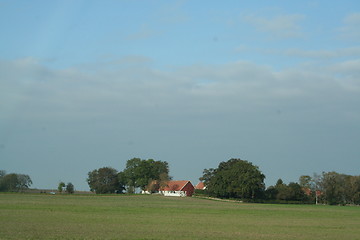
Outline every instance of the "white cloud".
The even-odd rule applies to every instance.
[[[11,131],[0,139],[7,144],[8,159],[32,159],[31,164],[38,166],[34,161],[38,159],[47,163],[53,161],[72,164],[78,161],[92,169],[101,164],[109,164],[108,158],[113,159],[114,164],[119,164],[120,159],[128,159],[134,156],[152,157],[170,161],[174,164],[182,165],[186,159],[204,158],[208,161],[217,161],[225,156],[242,154],[246,151],[256,159],[269,157],[276,158],[289,147],[288,157],[292,157],[304,153],[308,146],[323,146],[324,142],[339,139],[339,144],[345,144],[338,134],[346,126],[357,126],[360,119],[359,105],[360,101],[359,76],[359,60],[348,61],[321,67],[317,66],[307,67],[300,66],[276,72],[272,67],[241,61],[218,65],[194,65],[173,70],[156,70],[148,65],[144,65],[141,57],[128,58],[107,63],[114,66],[106,66],[102,63],[91,71],[81,68],[64,69],[60,70],[46,67],[33,59],[21,59],[14,61],[0,61],[0,131]],[[357,135],[355,130],[353,138],[346,139],[345,145],[354,143]],[[322,137],[315,137],[320,128],[327,133]],[[315,158],[324,157],[322,149]],[[74,175],[86,174],[83,169]],[[175,170],[179,177],[183,176],[180,170]],[[335,141],[331,148],[338,147]],[[14,161],[8,160],[9,167]],[[299,138],[304,138],[303,143]]]
[[[339,84],[347,90],[353,92],[360,94],[360,59],[355,59],[357,60],[352,60],[346,61],[329,66],[328,71],[331,71],[335,76],[335,77]]]
[[[351,95],[353,101],[359,104],[359,95],[352,95],[359,91],[359,61],[349,61],[325,67],[314,67],[310,68],[300,67],[276,72],[270,67],[247,62],[236,62],[220,65],[196,65],[180,68],[170,71],[153,69],[140,63],[139,67],[121,68],[112,67],[96,69],[92,72],[83,71],[79,69],[71,69],[57,70],[46,68],[36,61],[27,59],[0,63],[1,74],[0,107],[3,117],[12,117],[15,112],[23,118],[60,118],[64,119],[97,117],[108,118],[123,116],[134,118],[144,116],[185,116],[201,113],[221,114],[225,112],[234,114],[241,109],[242,113],[257,111],[267,107],[276,108],[280,105],[291,108],[292,104],[310,106],[320,98],[324,100],[322,104],[326,104],[326,100],[335,102],[333,95],[343,96],[345,100],[341,98],[335,101],[346,101],[343,104],[354,104],[354,102],[347,103],[347,96]],[[112,64],[124,64],[125,59],[117,63]],[[340,108],[333,111],[341,111]]]
[[[304,15],[296,14],[292,15],[284,15],[278,16],[271,18],[265,18],[257,16],[251,15],[243,17],[245,21],[255,27],[257,31],[268,33],[271,38],[296,38],[303,37],[304,35],[300,26],[298,22],[304,19]]]
[[[278,50],[274,49],[260,50],[261,52],[266,54],[281,55],[289,57],[311,58],[312,59],[333,59],[337,58],[354,57],[360,57],[360,49],[359,45],[354,47],[342,48],[338,49],[328,50],[308,50],[293,48],[292,49]]]
[[[346,48],[334,50],[308,50],[292,49],[286,50],[285,54],[290,57],[295,56],[309,58],[328,58],[326,59],[333,58],[349,57],[354,56],[360,56],[360,47],[353,47],[351,48]]]
[[[339,29],[340,33],[340,38],[357,41],[360,40],[360,27],[359,29],[360,23],[360,13],[353,13],[346,16],[343,21],[343,26]]]

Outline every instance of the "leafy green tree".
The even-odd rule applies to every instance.
[[[215,169],[213,168],[209,168],[211,169],[204,169],[203,172],[203,176],[198,179],[203,182],[206,187],[210,181],[214,176],[215,172]]]
[[[247,161],[239,159],[231,159],[226,162],[221,162],[217,169],[211,170],[204,170],[204,176],[202,177],[206,182],[207,190],[210,195],[223,198],[231,198],[252,199],[261,197],[265,189],[264,181],[265,175],[261,173],[258,167]]]
[[[269,186],[265,191],[265,199],[272,200],[273,200],[277,199],[277,196],[279,192],[278,191],[276,187],[274,186]]]
[[[8,174],[4,171],[1,173],[2,175],[0,178],[0,190],[3,191],[10,191],[12,192],[21,191],[29,188],[32,183],[32,182],[31,178],[27,175],[23,174],[18,174],[14,173]]]
[[[275,187],[281,186],[284,185],[283,180],[281,178],[277,180]]]
[[[73,194],[74,192],[74,186],[70,181],[66,186],[66,192],[70,194]]]
[[[306,188],[312,190],[313,190],[313,181],[312,177],[311,177],[308,175],[303,175],[299,177],[299,184],[302,188]]]
[[[17,174],[18,182],[18,186],[17,186],[19,190],[23,190],[27,189],[32,185],[32,181],[29,175],[23,174]]]
[[[277,192],[276,197],[277,200],[289,200],[290,197],[291,199],[292,192],[291,194],[290,190],[286,184],[285,185],[282,179],[278,179],[277,184],[276,182],[275,188]]]
[[[265,193],[267,199],[271,200],[292,201],[297,201],[302,202],[308,199],[302,187],[298,183],[290,182],[288,185],[284,183],[282,179],[279,179],[276,184],[277,185],[268,187]]]
[[[3,180],[6,184],[6,190],[9,191],[16,191],[20,190],[18,188],[18,181],[17,174],[13,173],[9,174],[8,174],[4,176]]]
[[[119,172],[117,176],[119,185],[119,189],[115,190],[115,193],[123,193],[124,190],[126,190],[125,186],[127,181],[126,177],[124,173],[125,172]]]
[[[291,181],[288,185],[288,187],[291,193],[289,199],[287,200],[298,201],[304,201],[308,199],[305,193],[300,185],[300,184],[292,182]]]
[[[91,191],[95,191],[98,194],[121,192],[123,191],[124,187],[120,181],[119,180],[118,172],[114,168],[108,167],[104,167],[92,171],[88,173],[88,176],[87,181],[89,185]]]
[[[60,182],[58,185],[58,192],[61,193],[62,193],[64,187],[66,186],[64,182]]]
[[[359,205],[360,203],[360,176],[348,176],[347,183],[347,195],[348,203],[352,204],[356,204]]]
[[[128,186],[128,190],[132,191],[136,188],[140,188],[144,191],[151,181],[158,181],[160,182],[166,179],[170,179],[169,174],[169,167],[167,161],[156,161],[152,159],[144,160],[138,158],[134,158],[127,161],[126,166],[123,172],[126,180],[126,185]]]
[[[334,172],[323,172],[321,179],[321,185],[324,197],[325,203],[332,205],[339,204],[344,204],[346,203],[345,192],[346,181],[345,180],[346,176],[333,171]]]
[[[4,170],[0,170],[0,192],[2,192],[6,191],[6,185],[4,181],[3,181],[5,174],[6,176],[6,171]]]

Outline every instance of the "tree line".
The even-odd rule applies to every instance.
[[[31,178],[28,176],[30,175],[13,173],[7,174],[5,170],[0,170],[0,192],[17,192],[22,191],[27,189],[31,186],[32,182]]]
[[[152,159],[145,160],[138,158],[134,158],[127,161],[125,169],[119,172],[115,169],[111,167],[103,167],[89,172],[87,180],[90,190],[98,194],[113,193],[122,193],[125,191],[129,193],[134,193],[136,188],[140,188],[142,190],[148,189],[148,187],[153,186],[152,181],[159,185],[163,185],[172,178],[169,175],[169,167],[167,161],[156,161]]]
[[[330,172],[324,172],[321,174],[314,174],[312,177],[308,175],[304,175],[299,178],[300,185],[306,189],[309,189],[311,192],[311,196],[316,202],[316,203],[333,205],[337,204],[344,205],[349,204],[353,204],[360,205],[360,176],[353,176],[345,174],[341,174],[334,171]]]
[[[195,193],[214,197],[240,199],[245,201],[272,202],[287,203],[291,202],[324,204],[335,205],[342,205],[351,204],[360,205],[360,176],[354,176],[333,172],[324,172],[320,174],[306,175],[300,176],[299,181],[286,184],[280,179],[272,186],[266,188],[264,183],[265,175],[260,171],[259,167],[254,165],[248,161],[234,158],[220,163],[217,168],[204,169],[203,174],[198,180],[205,182],[206,190],[196,190]],[[150,192],[154,191],[160,187],[164,187],[171,178],[169,174],[169,164],[165,161],[157,161],[153,159],[148,159],[132,158],[126,162],[126,166],[121,172],[111,167],[104,167],[88,172],[87,180],[90,190],[98,194],[117,193],[134,193],[136,188]],[[29,175],[13,173],[7,174],[5,170],[0,170],[0,192],[17,192],[26,190],[32,185],[32,181]],[[58,186],[58,192],[74,193],[74,185],[70,182],[67,184],[60,182]]]
[[[264,183],[265,175],[260,171],[258,166],[254,166],[251,162],[239,159],[231,159],[225,162],[221,162],[217,168],[204,169],[203,174],[199,179],[205,183],[206,191],[196,191],[213,197],[242,199],[246,201],[289,202],[306,203],[327,204],[331,205],[360,204],[360,176],[353,176],[344,174],[340,174],[336,172],[324,172],[320,175],[315,173],[313,177],[306,175],[300,176],[299,182],[292,182],[285,184],[280,178],[274,186],[270,186],[266,189]]]

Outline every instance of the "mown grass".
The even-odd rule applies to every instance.
[[[360,239],[360,207],[297,205],[250,204],[214,201],[194,198],[175,198],[158,196],[128,195],[113,195],[109,196],[87,195],[53,195],[19,194],[0,194],[0,239]]]

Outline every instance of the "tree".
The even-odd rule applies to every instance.
[[[291,198],[292,192],[291,194],[290,190],[286,184],[285,185],[282,179],[278,179],[276,184],[275,186],[276,192],[277,190],[276,199],[279,200],[288,200]]]
[[[284,184],[282,179],[280,179],[282,178],[278,179],[275,186],[278,187],[276,186],[280,186]]]
[[[207,185],[214,176],[215,172],[215,169],[211,168],[209,169],[204,169],[203,172],[203,176],[198,179],[203,182],[204,182],[205,186],[207,186]]]
[[[122,192],[124,188],[122,184],[119,180],[118,172],[114,168],[108,167],[104,167],[92,171],[88,173],[88,176],[87,181],[89,185],[91,191],[95,191],[97,194],[114,193],[119,191]]]
[[[303,175],[299,177],[299,184],[302,188],[306,188],[312,190],[313,190],[313,179],[308,175]]]
[[[32,181],[29,175],[23,174],[17,174],[18,182],[18,186],[17,186],[19,190],[23,190],[27,189],[32,185]]]
[[[6,174],[6,172],[2,170],[0,180],[0,191],[10,191],[12,192],[21,191],[29,188],[32,183],[32,181],[29,175],[12,173],[10,174]]]
[[[66,186],[64,182],[60,182],[58,186],[58,192],[61,193],[62,193],[64,187]]]
[[[322,172],[322,174],[318,174],[314,173],[313,177],[305,176],[301,176],[299,180],[301,186],[309,186],[312,191],[312,196],[315,200],[316,204],[320,203],[332,205],[341,204],[339,205],[352,204],[360,204],[360,176],[354,176],[338,173],[334,171],[330,172]]]
[[[264,191],[265,187],[264,183],[265,175],[261,173],[258,167],[247,161],[239,159],[231,159],[226,162],[221,162],[216,170],[208,169],[210,170],[205,169],[202,179],[206,181],[207,189],[210,195],[223,198],[231,198],[252,199],[261,197]]]
[[[66,192],[70,194],[73,194],[74,192],[74,186],[70,181],[66,186]]]
[[[115,193],[124,193],[122,192],[127,189],[125,189],[126,182],[127,180],[125,175],[124,172],[119,172],[117,176],[119,184],[119,187],[116,191],[115,189]]]
[[[3,182],[3,178],[6,174],[6,171],[4,170],[0,170],[0,192],[6,191],[5,190],[5,183]]]
[[[17,174],[13,173],[9,174],[6,174],[6,175],[2,177],[2,179],[1,183],[3,191],[11,192],[15,191],[19,191],[18,190],[17,186],[18,184]]]
[[[331,205],[340,204],[345,204],[346,202],[345,192],[346,180],[345,182],[346,176],[333,171],[334,172],[324,172],[322,173],[321,182],[320,184],[324,195],[324,199],[326,203]]]
[[[128,191],[133,192],[135,188],[140,188],[144,191],[151,181],[157,181],[162,184],[170,179],[169,172],[169,167],[167,161],[156,161],[152,159],[144,160],[138,158],[134,158],[127,161],[126,166],[123,172],[126,180],[126,184],[128,187]]]
[[[308,199],[302,187],[298,183],[290,182],[288,185],[284,183],[282,179],[278,179],[276,184],[277,185],[268,187],[265,193],[267,199],[271,200],[292,201],[296,201],[303,202]]]
[[[348,180],[346,181],[348,182],[347,185],[348,186],[347,191],[348,189],[347,194],[348,203],[353,204],[360,204],[360,176],[349,176]]]
[[[321,198],[321,176],[319,174],[315,173],[314,172],[312,179],[312,184],[315,197],[315,204],[317,205],[319,202],[319,198]]]
[[[277,199],[278,191],[276,187],[274,186],[269,186],[265,191],[265,198],[269,200],[273,200]]]
[[[0,179],[6,175],[6,171],[4,170],[0,170]]]

